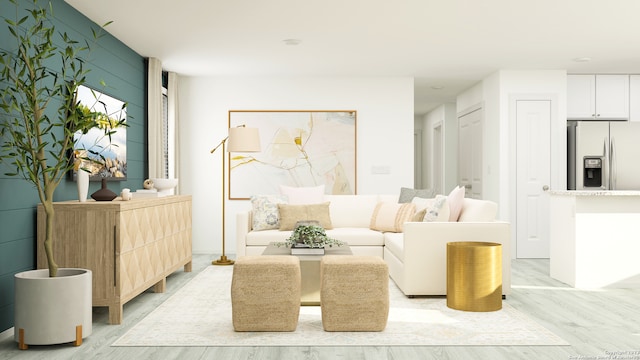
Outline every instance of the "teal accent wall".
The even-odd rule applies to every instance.
[[[108,187],[118,194],[121,188],[129,187],[133,190],[140,188],[146,176],[147,149],[146,136],[146,67],[144,58],[115,38],[108,34],[93,45],[88,64],[89,71],[87,85],[128,103],[127,154],[127,181],[109,182]],[[35,189],[29,183],[18,177],[9,177],[4,174],[10,169],[7,164],[0,164],[0,332],[12,327],[14,322],[14,273],[35,268],[36,248],[36,215],[35,210],[39,201]],[[76,40],[86,39],[92,41],[91,28],[100,28],[62,0],[52,0],[54,12],[54,23],[58,32],[66,32]],[[16,20],[16,7],[8,1],[0,0],[0,48],[9,51],[15,48],[5,22],[6,18]],[[55,194],[56,201],[77,199],[76,183],[72,180],[64,179]],[[91,182],[89,194],[99,189],[99,182]],[[28,6],[32,1],[20,1],[21,6]],[[100,87],[101,80],[107,84],[107,88]],[[47,6],[47,1],[39,1],[43,6]],[[25,15],[19,8],[20,17]]]

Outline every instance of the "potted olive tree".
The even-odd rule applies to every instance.
[[[52,250],[54,215],[54,194],[61,181],[74,166],[74,162],[69,155],[74,146],[74,133],[85,133],[96,126],[96,115],[80,106],[76,98],[76,89],[85,82],[88,70],[85,66],[90,47],[87,41],[78,42],[66,34],[57,32],[53,21],[53,8],[49,1],[46,6],[41,6],[38,0],[32,0],[30,8],[26,9],[15,0],[9,0],[17,7],[16,15],[24,9],[24,16],[8,21],[8,36],[15,40],[15,48],[0,52],[0,137],[2,141],[0,160],[11,170],[7,175],[22,177],[34,186],[46,215],[46,233],[44,245],[49,269],[22,272],[15,276],[16,297],[15,302],[15,338],[23,349],[28,344],[36,345],[74,342],[78,346],[91,332],[92,275],[89,269],[58,269]],[[92,30],[94,41],[100,37],[98,32]],[[105,128],[105,134],[109,135],[112,130]]]

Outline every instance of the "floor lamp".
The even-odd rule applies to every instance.
[[[261,148],[258,129],[256,128],[249,128],[243,125],[229,129],[228,136],[219,143],[215,148],[211,150],[211,153],[215,152],[222,145],[222,253],[219,259],[212,261],[212,265],[230,265],[235,264],[233,260],[227,258],[225,254],[225,222],[226,218],[225,213],[225,190],[226,186],[225,175],[225,146],[226,148],[226,152],[260,152]]]

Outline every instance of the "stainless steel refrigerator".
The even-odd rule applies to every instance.
[[[567,132],[567,160],[568,168],[567,177],[569,190],[640,190],[640,122],[616,121],[567,121]]]

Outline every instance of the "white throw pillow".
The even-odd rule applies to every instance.
[[[458,186],[453,189],[447,197],[450,213],[449,217],[449,221],[457,222],[461,212],[463,205],[464,198],[465,194],[465,188]]]
[[[416,213],[425,210],[424,215],[419,219],[415,219],[416,221],[431,222],[444,222],[449,221],[450,211],[447,197],[443,195],[438,195],[434,198],[429,199],[415,198],[411,201],[416,207]]]
[[[293,187],[282,185],[280,185],[280,192],[288,197],[288,203],[293,205],[308,204],[316,204],[324,202],[325,185],[322,185],[314,187]]]
[[[280,225],[279,216],[278,204],[286,204],[287,202],[286,196],[282,195],[256,195],[251,196],[252,212],[252,229],[256,231],[275,229],[279,229]]]

